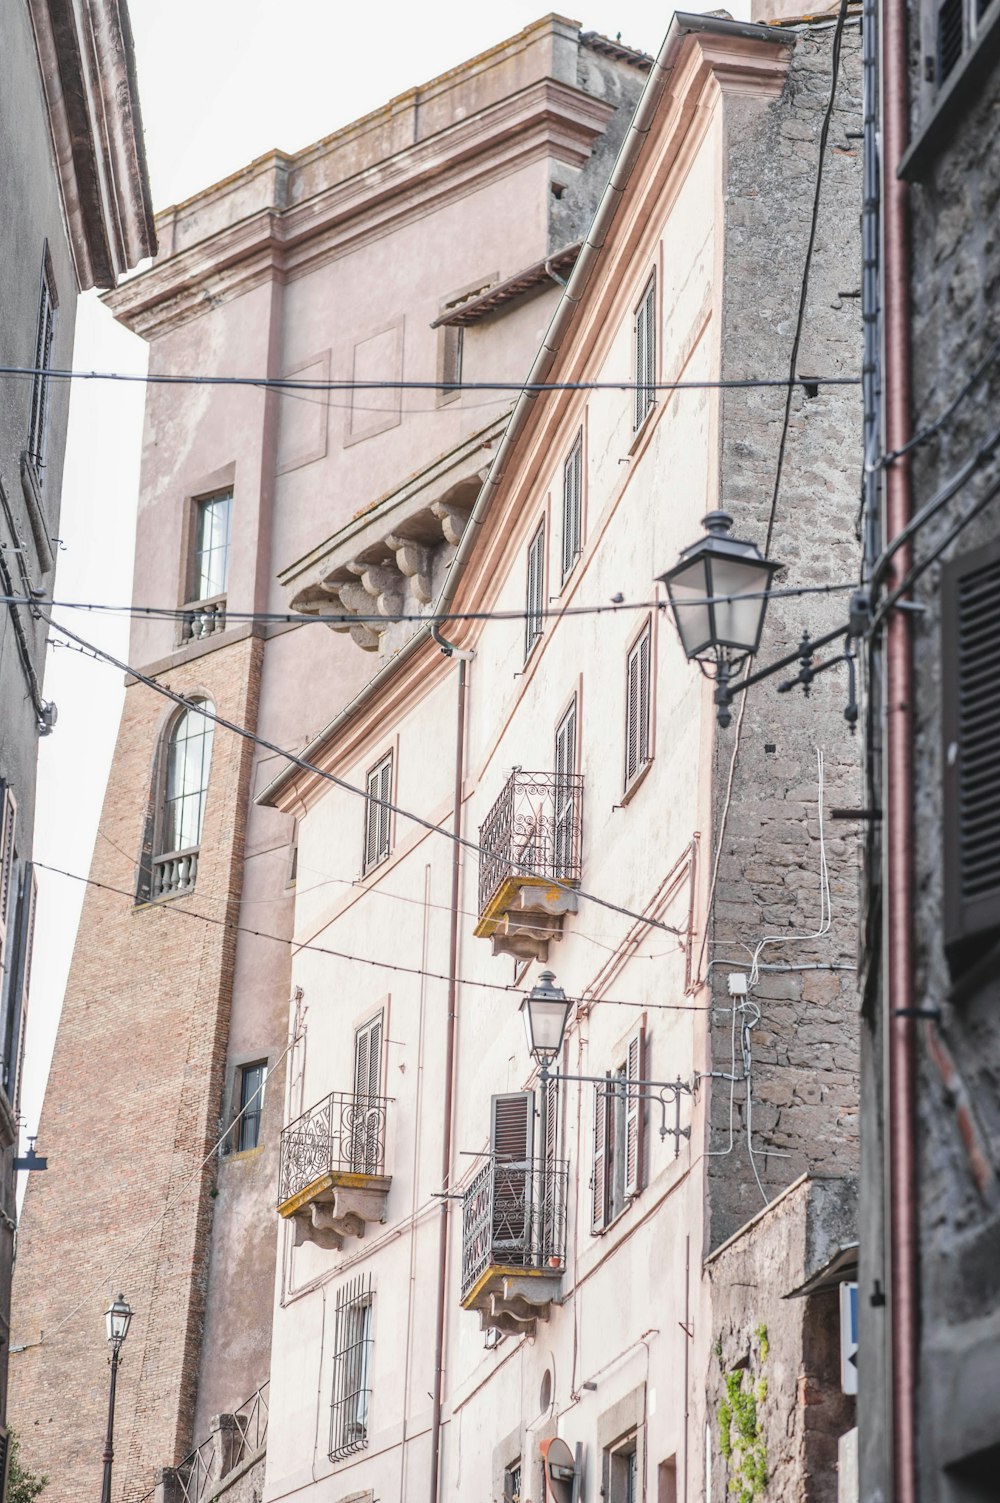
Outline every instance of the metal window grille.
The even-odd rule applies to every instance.
[[[43,472],[49,403],[50,385],[49,371],[55,324],[55,302],[46,255],[43,261],[35,346],[35,373],[32,384],[27,451],[40,479]]]
[[[367,1447],[369,1410],[371,1394],[372,1318],[373,1297],[371,1275],[360,1275],[338,1292],[335,1310],[332,1399],[329,1459],[336,1461]]]
[[[240,1074],[240,1114],[237,1126],[235,1151],[242,1152],[257,1148],[259,1140],[267,1067],[266,1060],[242,1066]]]
[[[529,655],[535,643],[542,635],[544,614],[545,566],[545,525],[543,521],[539,526],[528,547],[527,562],[525,640],[525,659]]]
[[[651,629],[648,623],[628,654],[626,682],[625,773],[625,788],[628,789],[638,774],[650,761],[650,693]]]
[[[504,1503],[521,1503],[522,1471],[522,1464],[520,1458],[505,1469],[503,1495]]]
[[[390,810],[388,805],[392,795],[392,754],[390,751],[367,775],[367,797],[365,809],[365,834],[363,871],[367,872],[389,856],[390,850]]]
[[[582,538],[582,503],[583,445],[582,431],[578,436],[564,465],[563,475],[562,524],[562,577],[565,582],[580,552]]]
[[[642,425],[655,402],[656,344],[655,311],[655,277],[651,277],[634,316],[634,378],[635,382],[633,427],[637,431]]]

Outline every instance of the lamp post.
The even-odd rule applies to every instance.
[[[573,1002],[557,984],[553,972],[546,970],[540,974],[538,982],[523,999],[520,1009],[524,1023],[529,1053],[539,1066],[539,1078],[543,1086],[565,1082],[592,1083],[619,1099],[656,1101],[662,1110],[660,1136],[674,1135],[675,1139],[675,1155],[679,1154],[681,1137],[690,1137],[690,1127],[680,1127],[680,1100],[682,1095],[694,1095],[698,1078],[689,1083],[679,1079],[666,1082],[607,1075],[597,1076],[570,1074],[551,1068],[560,1051]],[[673,1105],[675,1112],[675,1126],[667,1127],[667,1105]]]
[[[121,1348],[128,1334],[133,1311],[120,1293],[105,1314],[108,1342],[111,1348],[110,1362],[111,1372],[107,1429],[103,1460],[104,1465],[101,1503],[111,1503],[111,1485],[113,1454],[113,1437],[117,1372]]]
[[[687,659],[698,662],[704,672],[714,679],[718,723],[724,727],[730,725],[732,700],[752,685],[797,662],[799,675],[781,686],[779,693],[800,685],[807,694],[815,675],[846,659],[850,681],[849,702],[844,716],[853,727],[857,719],[853,657],[850,650],[851,640],[862,635],[868,624],[867,598],[857,591],[851,603],[850,621],[814,640],[805,632],[796,651],[734,683],[734,676],[759,649],[772,577],[783,565],[764,557],[754,543],[731,537],[732,517],[723,510],[712,511],[702,520],[707,534],[682,551],[677,564],[657,577],[666,587],[674,621]],[[814,652],[839,638],[846,638],[844,653],[815,667],[812,662]]]

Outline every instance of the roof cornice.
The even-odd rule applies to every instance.
[[[156,242],[136,80],[134,51],[126,0],[33,0],[28,0],[69,242],[80,291],[91,287],[112,288],[123,273],[155,253]]]

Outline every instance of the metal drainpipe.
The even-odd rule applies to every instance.
[[[889,1079],[888,1101],[893,1493],[894,1503],[917,1503],[915,1404],[917,1385],[918,1308],[917,1175],[915,1127],[915,1021],[900,1013],[913,1007],[912,641],[910,613],[893,609],[886,622],[886,789],[887,849],[885,906],[887,975],[886,990]],[[907,188],[894,171],[906,148],[908,131],[906,10],[901,0],[882,0],[884,193],[883,197],[886,445],[889,452],[900,450],[910,438],[910,382],[908,214]],[[912,513],[909,459],[905,456],[888,466],[886,480],[886,532],[890,540],[899,534]],[[910,566],[910,548],[904,546],[894,556],[887,588],[892,591]]]
[[[457,977],[461,857],[461,846],[457,840],[453,843],[449,953],[448,1011],[446,1035],[441,1188],[449,1192],[453,1131],[454,1080],[457,1022]],[[439,1242],[430,1474],[430,1503],[437,1503],[440,1491],[440,1451],[443,1401],[444,1347],[447,1283],[448,1234],[451,1200],[443,1197],[440,1204]],[[431,627],[431,634],[445,654],[459,658],[453,818],[453,833],[459,837],[462,832],[462,804],[467,676],[467,664],[473,654],[460,651],[442,637],[435,622]]]

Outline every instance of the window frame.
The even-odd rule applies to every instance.
[[[898,167],[898,176],[907,181],[918,181],[937,152],[947,142],[950,132],[979,95],[978,87],[1000,56],[1000,0],[990,0],[979,17],[975,15],[975,0],[962,0],[962,46],[955,65],[944,80],[937,82],[940,68],[939,27],[942,5],[931,0],[922,0],[919,9],[920,43],[918,57],[922,75],[918,83],[919,117],[914,133]],[[933,67],[934,77],[928,76]]]
[[[537,643],[544,635],[546,580],[546,520],[543,514],[529,541],[526,554],[525,615],[525,631],[524,662],[528,661]]]
[[[608,1087],[594,1087],[593,1166],[591,1181],[591,1233],[599,1236],[620,1219],[646,1186],[645,1147],[647,1102],[641,1097],[620,1091],[616,1081],[637,1081],[646,1078],[648,1056],[645,1013],[615,1051],[620,1061],[606,1073]]]
[[[584,491],[584,436],[582,425],[563,463],[561,519],[562,526],[561,547],[561,584],[565,585],[582,553],[583,543]],[[572,552],[568,554],[567,541],[570,536],[576,540]],[[573,531],[569,529],[569,521],[572,513]]]
[[[638,435],[644,428],[657,403],[656,388],[658,351],[657,324],[657,276],[655,267],[645,282],[642,293],[633,310],[632,323],[632,375],[634,383],[632,422],[633,435]]]
[[[624,723],[624,760],[623,801],[627,800],[633,793],[654,759],[653,715],[654,659],[653,624],[651,615],[647,615],[637,633],[632,637],[626,652]],[[636,708],[636,739],[639,743],[640,751],[630,772],[630,733],[633,705],[633,682],[635,682],[638,702]],[[646,678],[645,715],[642,714],[642,647],[646,645]],[[645,755],[641,755],[644,728]],[[636,672],[633,678],[633,662]]]
[[[230,1135],[230,1155],[252,1153],[261,1147],[260,1134],[268,1074],[268,1059],[265,1057],[237,1065],[234,1086],[234,1118]],[[260,1083],[256,1090],[257,1097],[256,1106],[247,1111],[248,1095],[247,1088],[251,1072],[261,1071]],[[246,1141],[251,1135],[253,1141]]]
[[[185,705],[170,715],[158,736],[151,778],[144,837],[139,862],[135,902],[138,907],[157,903],[190,893],[196,885],[198,862],[204,836],[204,825],[210,788],[215,726],[210,714],[214,707],[208,696],[189,699]],[[207,758],[203,756],[203,783],[197,794],[201,801],[197,843],[170,849],[165,844],[171,751],[177,729],[185,716],[193,712],[204,714],[208,738]],[[189,880],[183,879],[179,885],[166,891],[155,892],[158,865],[172,858],[189,861]]]

